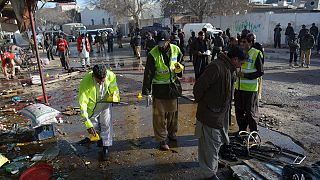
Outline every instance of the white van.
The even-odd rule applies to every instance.
[[[184,32],[185,36],[185,42],[188,43],[188,41],[191,36],[191,32],[194,31],[196,35],[196,37],[198,36],[198,32],[201,31],[202,31],[203,28],[206,28],[207,30],[207,34],[208,34],[212,37],[220,32],[224,32],[222,30],[218,30],[213,26],[209,23],[187,23],[189,24],[185,24],[182,31]]]

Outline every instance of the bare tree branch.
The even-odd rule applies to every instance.
[[[144,10],[146,9],[146,5],[152,1],[148,0],[91,0],[91,5],[94,5],[109,12],[115,16],[117,18],[121,19],[125,17],[131,17],[134,19],[135,23],[134,23],[137,28],[139,25],[139,17]]]
[[[249,10],[250,8],[249,0],[161,0],[162,8],[165,16],[170,17],[173,15],[178,14],[183,14],[194,15],[198,17],[200,21],[202,21],[204,17],[212,16],[213,15],[228,15],[232,14],[241,13],[245,11],[245,10]]]

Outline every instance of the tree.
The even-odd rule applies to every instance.
[[[38,10],[35,14],[36,24],[49,27],[51,27],[55,25],[62,25],[73,21],[72,11],[71,10],[69,11],[61,12],[57,10],[54,8],[50,9],[45,8]]]
[[[134,21],[134,24],[135,28],[139,27],[139,15],[140,17],[142,11],[146,10],[147,7],[148,9],[147,3],[151,2],[149,1],[151,0],[91,0],[91,4],[96,6],[99,8],[104,9],[109,12],[115,17],[120,19],[126,17],[132,17]]]
[[[162,8],[165,16],[170,16],[174,14],[191,14],[197,16],[201,22],[203,21],[204,17],[207,17],[215,15],[227,15],[234,14],[248,10],[249,6],[249,1],[247,0],[163,0],[161,2],[162,4]]]

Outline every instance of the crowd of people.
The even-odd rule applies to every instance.
[[[309,68],[311,63],[310,61],[312,53],[311,52],[316,46],[316,42],[318,43],[317,50],[318,53],[320,49],[320,39],[319,30],[315,23],[312,23],[312,27],[308,30],[305,25],[300,26],[302,27],[298,34],[296,33],[291,23],[288,23],[288,26],[286,27],[285,34],[285,45],[288,46],[290,50],[290,54],[289,65],[291,67],[297,66]],[[274,30],[274,48],[278,47],[281,48],[281,30],[282,32],[281,23],[277,24]],[[300,57],[300,66],[298,63],[298,57]]]

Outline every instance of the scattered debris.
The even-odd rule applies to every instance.
[[[76,107],[68,106],[66,107],[64,112],[62,112],[62,114],[70,116],[76,115],[80,114],[81,110],[80,112],[80,107]]]
[[[264,114],[263,113],[259,119],[259,120],[258,124],[263,127],[270,128],[268,129],[278,128],[280,126],[281,122],[279,120],[272,116],[268,116]]]
[[[7,158],[0,153],[0,167],[1,167],[10,160],[7,159]]]
[[[18,95],[19,94],[21,94],[25,91],[22,89],[17,89],[13,90],[12,89],[8,90],[4,90],[1,92],[0,93],[0,97],[3,98],[11,98]]]

